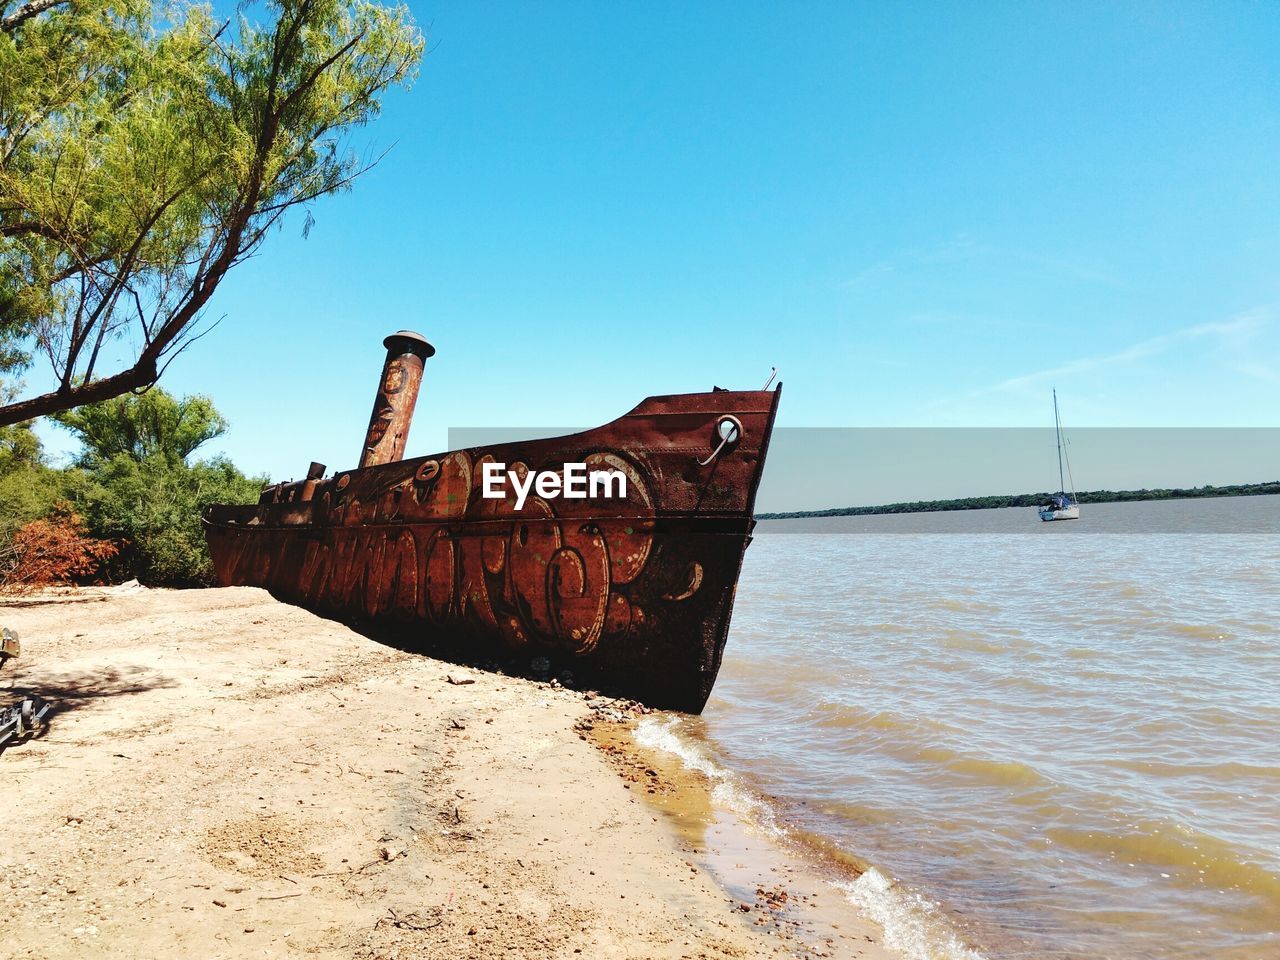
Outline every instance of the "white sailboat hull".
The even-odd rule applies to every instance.
[[[1059,492],[1048,498],[1048,502],[1038,507],[1038,515],[1041,521],[1049,522],[1054,521],[1079,519],[1080,513],[1075,494],[1074,479],[1071,477],[1071,490],[1068,494],[1066,481],[1070,476],[1070,468],[1064,448],[1064,440],[1056,393],[1054,388],[1053,396],[1055,436],[1056,436],[1059,480]]]
[[[1079,519],[1080,511],[1078,505],[1072,505],[1064,508],[1045,507],[1039,508],[1039,516],[1042,521],[1051,521]]]

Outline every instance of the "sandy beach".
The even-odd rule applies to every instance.
[[[0,942],[13,957],[489,957],[718,958],[808,956],[889,958],[878,928],[841,905],[821,876],[739,824],[715,823],[697,778],[637,749],[626,733],[625,706],[543,683],[454,665],[393,649],[250,588],[174,591],[133,587],[44,595],[0,605],[0,622],[21,632],[24,653],[0,674],[0,696],[35,692],[57,704],[45,735],[10,747],[1,755],[6,811],[0,866],[12,899],[0,916]]]

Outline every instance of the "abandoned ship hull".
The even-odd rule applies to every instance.
[[[390,626],[413,647],[486,656],[548,657],[555,672],[569,669],[577,682],[610,689],[653,705],[700,713],[710,693],[725,646],[739,570],[754,525],[753,507],[781,389],[772,391],[714,392],[649,398],[628,414],[600,428],[565,437],[453,451],[442,455],[388,463],[267,489],[258,506],[209,508],[203,518],[219,583],[262,586],[278,598],[342,620]],[[521,505],[513,483],[503,484],[501,497],[485,496],[487,464],[500,464],[526,484],[529,473],[563,472],[567,463],[625,476],[625,484],[574,499],[530,491]]]

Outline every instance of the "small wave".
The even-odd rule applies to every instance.
[[[1205,624],[1169,623],[1166,628],[1176,634],[1191,637],[1212,640],[1223,640],[1234,639],[1234,635],[1221,626]]]
[[[946,597],[936,598],[924,599],[925,606],[952,612],[967,613],[998,613],[1001,608],[997,605],[992,603],[974,600],[962,600]]]
[[[889,710],[871,710],[855,704],[827,701],[821,701],[810,708],[809,716],[816,728],[838,730],[843,729],[887,731],[920,737],[930,737],[937,734],[960,732],[942,722],[933,719],[916,716],[909,716]]]
[[[770,834],[780,837],[785,835],[785,831],[778,823],[773,810],[767,802],[753,795],[730,780],[719,782],[712,790],[712,801],[722,807],[731,810],[741,818],[755,825]]]
[[[631,734],[640,745],[676,756],[685,768],[701,773],[713,781],[712,801],[719,806],[732,811],[745,820],[775,835],[781,836],[786,832],[779,824],[772,808],[767,802],[740,785],[730,772],[717,764],[695,745],[683,738],[676,732],[679,725],[678,717],[660,721],[646,717],[640,721]]]
[[[1114,597],[1125,599],[1133,599],[1149,593],[1149,589],[1144,588],[1130,582],[1099,579],[1082,581],[1078,587],[1096,594],[1109,594]]]
[[[1249,893],[1280,907],[1280,876],[1256,861],[1253,853],[1216,837],[1202,833],[1184,825],[1176,825],[1136,822],[1128,825],[1125,832],[1057,827],[1046,830],[1045,835],[1058,845],[1091,854],[1100,855],[1157,870],[1166,870],[1185,881],[1220,888],[1232,888]]]
[[[847,899],[883,928],[887,946],[901,953],[909,960],[984,960],[983,956],[964,944],[957,936],[936,904],[915,893],[905,889],[872,867],[854,881],[836,881],[832,885],[843,892]]]
[[[646,747],[675,755],[686,768],[699,772],[714,780],[724,780],[730,777],[729,772],[714,762],[695,746],[677,735],[675,729],[679,723],[678,718],[670,718],[662,722],[646,716],[633,730],[632,735],[636,742]]]
[[[917,758],[934,766],[944,768],[963,777],[984,783],[1002,787],[1044,788],[1053,784],[1052,780],[1029,765],[1015,760],[996,760],[984,757],[963,754],[949,748],[939,746],[924,748],[914,752]]]
[[[904,889],[874,868],[869,868],[855,880],[833,882],[833,886],[842,891],[850,902],[884,929],[886,944],[910,960],[986,960],[983,956],[962,943],[936,905],[918,894]],[[633,739],[642,746],[676,756],[685,768],[704,774],[713,782],[712,801],[778,837],[787,837],[787,830],[777,822],[774,812],[768,803],[741,786],[730,772],[718,764],[697,746],[679,735],[680,718],[659,720],[646,716],[632,731]]]
[[[1195,777],[1221,784],[1224,789],[1245,780],[1251,779],[1280,780],[1280,767],[1236,761],[1193,763],[1175,763],[1160,761],[1114,758],[1106,762],[1106,766],[1128,770],[1145,775],[1174,778]]]
[[[965,651],[989,654],[1003,654],[1008,652],[1006,645],[991,640],[987,634],[954,628],[943,630],[938,642],[943,649]]]
[[[1052,781],[1027,764],[1017,761],[999,761],[973,757],[975,758],[957,758],[946,764],[951,770],[981,781],[1004,787],[1043,787],[1051,785]]]

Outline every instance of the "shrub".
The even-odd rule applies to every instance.
[[[103,564],[118,554],[118,546],[110,541],[89,537],[82,518],[62,502],[49,517],[30,521],[17,528],[0,550],[0,592],[23,593],[50,586],[68,584],[94,575]]]
[[[187,462],[198,447],[222,435],[229,426],[209,398],[198,395],[176,398],[157,386],[140,396],[128,395],[59,414],[54,420],[73,432],[84,446],[77,462],[88,474],[75,496],[94,535],[123,543],[105,569],[113,579],[135,578],[149,585],[200,586],[214,583],[212,564],[200,519],[203,509],[211,503],[254,503],[267,480],[247,477],[225,458]]]
[[[96,469],[82,500],[91,527],[97,535],[124,542],[124,547],[107,568],[113,578],[126,579],[132,576],[149,585],[198,586],[214,584],[212,564],[200,518],[205,507],[214,503],[255,503],[264,484],[261,478],[248,478],[223,457],[189,464],[157,455],[138,460],[123,454],[110,458]]]
[[[28,423],[0,428],[0,556],[11,565],[16,555],[13,538],[25,525],[42,518],[54,518],[60,505],[75,498],[77,490],[83,486],[84,474],[80,469],[56,470],[45,465],[40,442]]]
[[[0,587],[29,589],[99,575],[115,580],[135,578],[150,585],[197,586],[215,582],[200,517],[210,503],[255,503],[267,479],[247,477],[225,458],[187,462],[197,448],[226,431],[227,424],[206,396],[174,397],[157,387],[140,396],[129,395],[60,414],[56,421],[73,432],[83,445],[75,466],[57,470],[46,464],[38,438],[28,423],[0,429]]]

